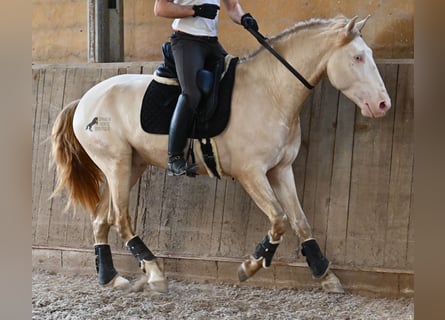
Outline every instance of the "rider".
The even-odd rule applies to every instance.
[[[155,15],[168,18],[173,18],[171,41],[172,50],[176,66],[176,70],[181,89],[181,94],[178,99],[170,126],[168,146],[168,175],[174,176],[196,171],[196,164],[189,165],[184,158],[184,149],[193,124],[193,119],[201,97],[201,93],[196,82],[196,76],[198,71],[203,68],[207,58],[217,59],[227,54],[218,41],[217,35],[218,29],[218,11],[220,7],[220,0],[155,0],[154,11]],[[258,30],[257,22],[249,13],[245,13],[238,0],[222,0],[231,19],[236,23],[250,29]]]

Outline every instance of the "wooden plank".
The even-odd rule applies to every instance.
[[[163,199],[162,204],[162,210],[161,212],[158,241],[160,251],[165,252],[174,252],[180,245],[181,238],[180,240],[175,236],[174,232],[177,225],[183,223],[185,207],[184,204],[181,200],[181,193],[184,183],[179,183],[171,178],[169,179],[166,178],[163,185],[162,194]]]
[[[348,214],[351,170],[352,160],[352,150],[353,142],[355,113],[357,108],[353,102],[341,94],[339,102],[338,115],[336,126],[335,146],[332,169],[332,181],[330,193],[328,227],[326,237],[326,256],[334,263],[339,264],[343,264],[345,260],[346,240],[346,235],[348,220]]]
[[[356,116],[351,182],[350,200],[345,263],[362,266],[383,266],[384,262],[385,230],[387,222],[387,211],[389,192],[389,179],[391,159],[393,125],[394,121],[394,109],[391,109],[385,117],[378,119],[365,118],[361,114]],[[392,101],[395,101],[397,73],[398,65],[384,65],[381,69],[381,73]]]
[[[238,266],[239,268],[239,263],[227,262],[217,262],[217,270],[216,279],[214,279],[220,283],[239,283],[239,279],[237,274]]]
[[[323,85],[324,79],[314,88],[312,95],[312,102],[309,108],[307,116],[307,127],[305,130],[306,134],[306,138],[302,137],[302,146],[304,146],[306,150],[306,160],[304,164],[304,188],[300,194],[301,204],[309,223],[313,231],[314,217],[314,210],[311,210],[311,205],[309,204],[313,199],[310,192],[307,190],[313,190],[314,186],[313,171],[315,167],[314,163],[311,164],[311,160],[310,155],[312,155],[311,150],[312,144],[316,145],[312,136],[313,131],[312,126],[316,123],[317,115],[320,111],[319,109],[322,101]]]
[[[103,81],[114,76],[118,74],[119,70],[120,69],[116,67],[114,68],[107,67],[109,68],[101,68],[100,71],[100,81]]]
[[[153,74],[156,69],[159,65],[159,64],[164,63],[161,61],[155,61],[151,62],[146,62],[142,63],[142,69],[141,73],[144,74]]]
[[[246,213],[250,210],[250,206],[255,206],[250,198],[238,182],[227,179],[226,182],[225,197],[225,201],[223,213],[221,232],[221,240],[218,255],[228,257],[248,257],[253,251],[259,239],[247,239],[246,231],[248,227],[249,216]]]
[[[131,65],[126,68],[126,73],[129,74],[141,74],[143,70],[143,69],[142,65]]]
[[[301,141],[301,145],[296,159],[293,164],[294,177],[297,190],[297,193],[301,203],[303,203],[304,195],[304,189],[306,169],[309,141],[310,124],[311,116],[311,108],[314,103],[314,95],[317,93],[311,93],[304,103],[300,115]],[[318,93],[318,87],[316,90]]]
[[[217,263],[212,261],[200,261],[198,264],[196,261],[183,259],[176,259],[176,269],[174,273],[169,273],[170,276],[174,276],[176,279],[180,279],[189,281],[206,282],[210,279],[216,277],[217,273]]]
[[[65,272],[72,274],[85,274],[92,275],[96,274],[96,270],[95,257],[93,251],[86,253],[82,252],[66,251],[62,251],[62,267]]]
[[[210,247],[210,254],[216,256],[220,255],[220,249],[222,233],[221,231],[223,223],[223,219],[225,204],[225,193],[227,185],[227,178],[223,178],[216,181],[216,186],[214,204],[212,222],[211,242]]]
[[[48,114],[48,122],[47,137],[50,137],[52,127],[56,118],[62,109],[64,93],[64,86],[66,74],[66,69],[61,68],[59,69],[48,70],[47,72],[54,72],[56,76],[52,84],[52,94],[54,97],[48,106],[46,106]],[[63,233],[63,223],[60,223],[61,221],[58,210],[54,210],[55,206],[54,205],[55,199],[50,199],[49,204],[51,207],[50,211],[51,213],[49,226],[48,243],[53,243],[51,239],[60,239],[57,237]],[[49,189],[46,195],[47,199],[49,198],[56,184],[56,177],[55,168],[52,168],[49,177],[52,180],[44,183],[48,185]],[[63,201],[63,209],[67,201],[67,196],[65,192],[59,199],[59,201]],[[50,145],[48,142],[48,151],[47,155],[49,155]]]
[[[410,208],[409,221],[408,227],[407,248],[407,255],[405,267],[410,270],[414,269],[415,251],[415,243],[414,212],[412,204]]]
[[[400,292],[400,278],[399,274],[371,272],[358,271],[342,270],[336,270],[336,273],[341,280],[342,278],[342,284],[346,292],[354,293],[354,294],[377,297],[385,297],[389,298],[406,297],[412,296],[413,292],[409,292],[407,288],[409,285],[409,281],[404,281],[405,288],[406,288],[405,292]],[[413,275],[407,275],[405,279],[409,278],[413,279]]]
[[[62,268],[62,252],[58,250],[36,249],[32,249],[32,269],[51,271],[60,272]]]
[[[67,68],[67,74],[65,88],[64,105],[65,105],[74,100],[81,98],[84,93],[96,84],[101,81],[101,69],[93,66],[85,65],[84,67],[74,68]]]
[[[55,218],[52,213],[52,202],[49,198],[54,188],[55,179],[54,170],[49,171],[49,156],[51,146],[48,139],[50,136],[53,123],[62,102],[63,96],[63,87],[59,84],[64,82],[65,74],[65,69],[57,70],[46,70],[44,78],[41,104],[40,104],[36,113],[36,124],[33,129],[36,130],[34,144],[34,157],[35,165],[33,166],[34,176],[33,187],[37,192],[34,199],[34,207],[38,216],[36,232],[36,242],[40,244],[47,244],[52,236],[50,232],[52,223],[57,225],[57,217]]]
[[[319,288],[319,283],[313,280],[310,270],[307,268],[288,266],[277,266],[273,265],[274,269],[274,283],[276,287],[285,288],[313,289]]]
[[[198,176],[193,181],[192,188],[188,190],[185,197],[189,198],[191,206],[188,211],[186,223],[192,228],[184,234],[188,238],[185,242],[184,249],[188,252],[198,252],[199,255],[207,256],[211,253],[212,241],[212,231],[214,215],[216,193],[217,191],[217,179],[206,176]]]
[[[161,223],[159,235],[159,249],[164,252],[202,252],[202,246],[207,247],[206,253],[210,250],[211,233],[211,215],[206,212],[214,210],[202,202],[206,199],[199,196],[209,191],[205,181],[208,177],[202,176],[194,179],[177,177],[168,177],[165,179],[164,188],[162,192],[164,199],[162,205]],[[210,207],[213,207],[214,194],[210,200]],[[201,243],[204,238],[207,243],[205,244]],[[212,185],[216,182],[208,180]],[[211,190],[211,195],[215,192]],[[211,189],[215,189],[214,185]],[[198,195],[198,199],[194,197]]]
[[[300,248],[299,239],[294,231],[289,227],[283,238],[282,242],[279,246],[276,252],[274,257],[274,261],[295,261],[300,254]]]
[[[45,153],[41,151],[42,143],[42,134],[44,137],[46,133],[40,133],[41,126],[40,124],[45,116],[43,105],[48,104],[49,95],[47,94],[48,88],[45,87],[45,80],[46,70],[39,70],[38,75],[36,78],[38,82],[35,87],[37,97],[36,95],[35,107],[33,111],[34,115],[33,130],[33,158],[32,165],[33,175],[32,179],[33,193],[33,223],[35,227],[33,238],[34,243],[46,244],[47,239],[49,220],[49,208],[42,208],[40,201],[43,192],[40,180],[42,179],[43,157]]]
[[[139,200],[137,209],[136,228],[136,232],[151,250],[158,251],[162,247],[159,243],[159,238],[161,230],[161,219],[163,207],[164,195],[163,193],[166,174],[165,170],[158,169],[152,166],[149,166],[147,171],[141,177],[139,193]]]
[[[187,254],[208,255],[210,251],[212,223],[212,215],[214,203],[216,181],[206,176],[199,176],[193,179],[187,178],[186,179],[167,177],[165,186],[167,187],[164,204],[169,209],[163,211],[171,227],[169,231],[170,236],[169,240],[170,252],[182,252]]]
[[[414,274],[400,274],[399,277],[399,285],[398,283],[399,291],[399,296],[413,297],[414,295]]]
[[[413,147],[414,94],[414,86],[413,65],[400,65],[398,75],[397,96],[394,102],[395,114],[395,119],[391,165],[388,206],[388,220],[386,228],[386,238],[384,255],[385,257],[384,265],[387,267],[395,267],[402,268],[406,266],[408,244],[407,244],[411,210],[413,173],[414,152]]]
[[[32,92],[34,99],[32,107],[32,117],[33,121],[32,140],[33,145],[32,156],[32,201],[33,205],[32,209],[32,235],[33,243],[37,242],[36,241],[37,228],[38,212],[37,199],[39,198],[40,190],[40,186],[37,185],[37,180],[36,176],[38,175],[37,164],[38,166],[37,155],[39,145],[38,140],[38,131],[37,127],[40,122],[40,112],[42,103],[43,91],[43,87],[45,71],[44,69],[33,69],[32,72],[33,77],[32,88]]]

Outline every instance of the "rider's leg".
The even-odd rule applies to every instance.
[[[201,93],[197,85],[196,80],[197,72],[204,67],[206,55],[208,50],[205,45],[201,40],[195,40],[189,36],[183,36],[175,34],[171,40],[173,53],[179,82],[181,86],[182,93],[179,98],[174,112],[170,126],[168,148],[169,161],[168,164],[168,175],[180,175],[184,174],[188,171],[195,171],[197,166],[191,166],[187,164],[184,158],[184,149],[192,128],[195,114],[201,97]]]
[[[187,102],[187,96],[182,93],[179,97],[172,119],[170,126],[168,146],[168,153],[169,157],[168,166],[168,175],[172,176],[185,174],[187,170],[197,170],[196,165],[191,165],[187,164],[184,158],[184,149],[186,145],[188,136],[192,128],[194,113],[190,109]]]

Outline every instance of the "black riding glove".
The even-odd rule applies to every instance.
[[[198,16],[210,19],[215,19],[217,12],[220,8],[220,7],[214,4],[203,4],[201,5],[195,5],[194,4],[193,9],[195,12],[194,17]]]
[[[257,23],[255,19],[249,14],[251,13],[245,13],[241,18],[241,24],[247,29],[253,29],[254,31],[258,31],[259,28]]]

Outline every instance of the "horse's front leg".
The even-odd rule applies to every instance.
[[[311,228],[301,207],[298,197],[295,185],[292,167],[289,165],[279,166],[268,172],[269,181],[276,196],[281,205],[288,215],[289,221],[293,229],[301,241],[301,252],[305,257],[314,278],[321,280],[322,287],[326,292],[339,293],[344,293],[343,288],[339,280],[336,276],[329,268],[330,262],[322,253],[316,241],[312,236]]]
[[[284,234],[287,222],[287,217],[285,213],[277,200],[264,172],[253,172],[249,171],[246,175],[238,179],[241,184],[256,204],[268,217],[271,224],[271,228],[266,236],[257,246],[255,252],[251,255],[249,259],[244,261],[238,270],[238,274],[240,281],[245,281],[256,273],[261,267],[268,268],[270,265],[274,254],[278,246],[282,239],[282,235]]]

